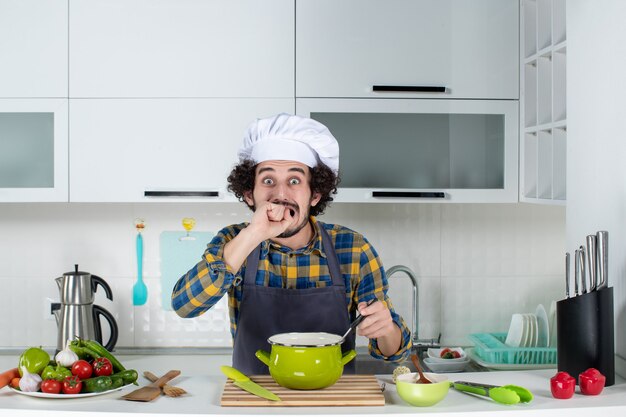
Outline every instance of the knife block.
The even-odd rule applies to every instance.
[[[557,302],[557,356],[558,370],[567,372],[578,380],[578,375],[589,368],[597,368],[606,378],[606,386],[614,385],[615,379],[614,344],[614,322],[613,287],[591,292]]]

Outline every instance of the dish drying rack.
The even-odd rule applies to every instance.
[[[549,364],[557,364],[557,349],[554,347],[512,347],[505,344],[507,333],[478,333],[469,335],[469,339],[474,343],[474,352],[485,361],[496,364],[536,365]]]

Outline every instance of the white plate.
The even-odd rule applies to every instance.
[[[557,364],[513,364],[495,363],[487,362],[484,360],[474,352],[474,349],[468,349],[467,351],[468,357],[479,365],[486,368],[497,370],[523,370],[546,369],[553,369],[557,367]]]
[[[512,315],[510,326],[508,331],[505,343],[506,345],[514,347],[520,347],[524,336],[524,316],[518,313]]]
[[[535,314],[525,314],[528,322],[528,331],[529,333],[526,347],[537,347],[538,335],[538,329],[537,318]]]
[[[32,397],[54,399],[68,399],[85,398],[113,393],[117,391],[121,390],[134,384],[127,384],[127,385],[114,389],[101,392],[91,393],[67,394],[55,394],[39,392],[25,392],[9,387],[12,391],[18,394]]]
[[[446,362],[441,362],[436,360],[436,358],[425,358],[424,362],[428,368],[432,371],[437,373],[456,372],[462,372],[469,363],[470,361],[468,357],[465,357],[462,361],[458,362],[450,362],[450,360],[446,360]],[[461,359],[460,357],[456,360]]]
[[[455,358],[447,359],[441,358],[441,351],[445,348],[429,348],[427,351],[428,358],[433,360],[437,362],[446,362],[444,363],[453,362],[462,362],[467,360],[466,353],[462,348],[459,347],[449,348],[450,349],[459,352],[460,356],[459,358]]]
[[[536,346],[539,347],[548,347],[550,342],[550,326],[548,316],[544,307],[542,304],[538,304],[536,311],[536,316],[538,327],[538,338]]]

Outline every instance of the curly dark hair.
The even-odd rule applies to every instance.
[[[332,195],[337,193],[337,188],[341,178],[324,164],[320,164],[316,167],[310,168],[311,175],[310,188],[312,193],[319,193],[321,198],[317,205],[310,208],[310,215],[317,216],[323,214],[328,204],[333,201]],[[227,179],[229,184],[227,189],[234,194],[239,201],[245,202],[244,196],[246,192],[251,192],[254,188],[256,164],[250,160],[244,160],[233,168]],[[249,206],[252,211],[254,207]]]

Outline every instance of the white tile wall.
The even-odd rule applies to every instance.
[[[0,204],[0,327],[0,346],[19,347],[29,345],[55,346],[56,340],[56,323],[46,310],[46,298],[58,300],[55,278],[79,265],[80,269],[101,276],[112,287],[114,298],[111,303],[99,290],[95,302],[113,313],[120,329],[118,346],[130,347],[195,346],[231,346],[227,307],[224,299],[212,310],[197,319],[182,319],[161,307],[159,235],[163,230],[183,230],[180,222],[183,217],[196,217],[196,230],[215,232],[225,225],[246,220],[251,212],[241,204]],[[417,273],[419,284],[419,337],[435,337],[440,333],[445,344],[467,344],[467,333],[483,331],[506,331],[513,312],[533,312],[537,304],[561,298],[563,290],[562,270],[565,235],[565,208],[521,204],[499,205],[465,204],[334,204],[320,219],[327,222],[343,224],[364,234],[377,250],[386,268],[402,263]],[[144,232],[144,276],[149,289],[149,301],[145,306],[132,307],[132,288],[136,274],[134,218],[144,217],[147,226]],[[390,278],[390,293],[395,307],[411,327],[411,286],[407,276],[399,273]]]

